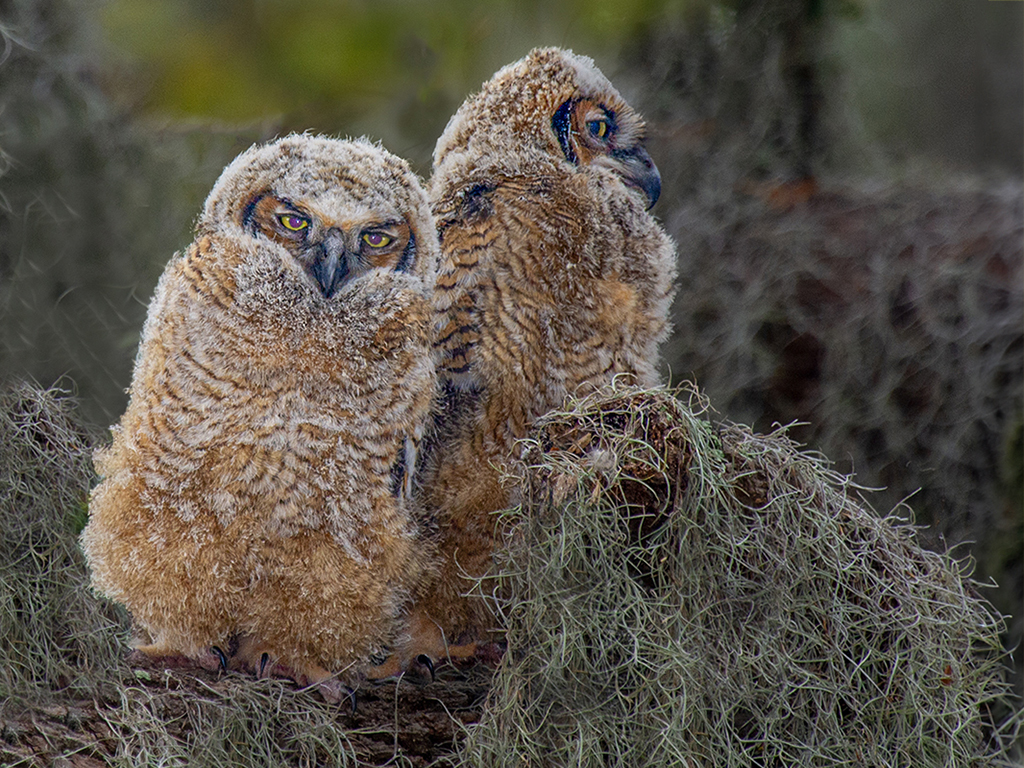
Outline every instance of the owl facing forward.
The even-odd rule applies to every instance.
[[[193,244],[167,266],[149,308],[126,411],[96,463],[102,480],[93,493],[82,543],[97,591],[125,605],[150,640],[138,650],[152,657],[179,656],[210,662],[211,653],[232,653],[249,666],[279,665],[304,682],[319,682],[338,672],[350,678],[393,638],[398,621],[429,563],[429,552],[409,499],[416,449],[435,396],[436,374],[431,348],[429,293],[438,256],[436,234],[424,191],[406,163],[368,142],[295,135],[246,151],[225,169],[206,201]]]
[[[437,510],[442,562],[440,579],[418,604],[410,622],[419,653],[435,655],[466,653],[494,622],[485,599],[464,596],[478,590],[473,581],[487,574],[499,532],[492,512],[507,507],[512,499],[500,476],[515,443],[539,416],[562,405],[568,394],[583,394],[621,377],[643,386],[657,383],[658,346],[666,336],[676,266],[675,245],[648,211],[660,194],[660,176],[644,146],[645,124],[590,59],[557,49],[538,49],[500,71],[458,110],[437,143],[429,191],[443,253],[434,294],[435,334],[445,395],[424,487],[427,506]]]

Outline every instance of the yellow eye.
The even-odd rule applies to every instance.
[[[293,214],[279,215],[278,219],[283,227],[289,231],[296,232],[303,230],[309,226],[309,221],[303,217]]]
[[[598,139],[605,139],[609,132],[609,124],[607,120],[601,119],[593,120],[587,122],[587,128],[591,136]]]
[[[386,246],[391,243],[393,238],[380,232],[367,232],[362,235],[362,240],[372,248],[378,249]]]

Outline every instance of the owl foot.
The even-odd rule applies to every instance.
[[[408,661],[403,661],[401,655],[393,654],[386,659],[382,664],[372,667],[366,672],[366,679],[375,682],[391,678],[398,677],[415,685],[423,686],[435,681],[435,666],[431,658],[425,654],[420,654]]]
[[[303,690],[317,690],[325,701],[332,704],[339,704],[346,700],[350,703],[353,715],[357,708],[356,686],[347,684],[346,680],[354,680],[354,676],[349,676],[333,674],[318,666],[312,665],[293,672],[290,676]]]
[[[336,679],[332,678],[315,684],[316,689],[324,699],[327,702],[331,704],[340,704],[347,699],[350,703],[352,714],[356,714],[357,710],[357,698],[356,689],[349,686]],[[306,686],[311,688],[314,686]]]
[[[239,638],[238,648],[230,661],[230,669],[252,673],[258,679],[277,678],[291,680],[304,689],[317,690],[327,702],[337,704],[347,700],[351,701],[353,713],[356,709],[355,683],[359,682],[356,675],[333,674],[327,670],[316,665],[303,665],[291,664],[275,657],[271,649],[250,636],[246,635]]]
[[[210,650],[216,657],[218,665],[218,670],[224,672],[228,672],[228,660],[223,650],[219,646],[213,645]]]
[[[249,635],[242,635],[238,640],[238,645],[230,660],[230,669],[237,671],[254,674],[257,679],[264,679],[270,677],[279,677],[294,678],[294,672],[289,668],[276,662],[268,647],[264,646]]]
[[[263,653],[256,671],[257,679],[275,678],[292,680],[301,690],[318,691],[325,701],[331,704],[340,704],[346,700],[350,702],[353,715],[357,710],[356,688],[320,667],[298,668],[279,661],[271,661],[268,653]]]
[[[435,668],[433,662],[426,654],[421,654],[411,661],[409,667],[406,671],[405,677],[416,684],[425,685],[429,682],[435,682]]]
[[[474,641],[461,645],[449,645],[439,625],[423,613],[417,610],[408,617],[404,637],[399,644],[399,649],[379,665],[370,668],[366,675],[369,680],[378,680],[399,675],[416,684],[426,684],[434,680],[435,665],[478,658],[478,643]]]

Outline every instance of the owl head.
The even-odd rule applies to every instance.
[[[344,285],[373,269],[384,268],[428,279],[435,271],[439,252],[433,222],[422,186],[406,162],[365,139],[343,140],[305,134],[295,134],[246,150],[226,167],[208,197],[197,225],[197,235],[229,234],[282,247],[300,273],[328,300]]]
[[[520,162],[545,158],[581,171],[591,168],[606,168],[643,195],[649,209],[659,197],[661,186],[660,175],[645,147],[645,123],[594,64],[593,60],[558,48],[533,49],[526,57],[499,70],[475,95],[467,99],[448,124],[434,151],[435,176],[446,164],[459,164],[470,158],[479,165],[480,159],[513,156]]]

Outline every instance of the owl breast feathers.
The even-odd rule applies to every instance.
[[[437,514],[440,529],[441,575],[432,591],[418,603],[409,624],[422,654],[454,653],[451,643],[468,646],[496,624],[485,599],[464,597],[489,570],[497,532],[493,512],[511,503],[515,489],[502,483],[502,469],[516,442],[539,416],[562,405],[567,395],[584,394],[619,377],[644,386],[658,381],[658,346],[666,336],[676,268],[674,243],[648,211],[660,193],[660,176],[644,146],[645,124],[589,59],[558,49],[539,49],[499,71],[459,108],[437,143],[429,191],[443,253],[432,303],[444,398],[427,466],[424,499]]]
[[[150,641],[139,649],[150,656],[182,656],[209,661],[212,648],[262,672],[273,663],[305,681],[320,681],[343,670],[356,671],[391,641],[402,613],[431,559],[409,497],[417,450],[436,392],[429,297],[439,250],[424,190],[406,163],[367,142],[294,135],[245,152],[226,168],[208,198],[192,245],[168,264],[151,303],[136,363],[127,411],[113,431],[113,444],[96,455],[101,481],[90,499],[90,520],[81,538],[96,590],[126,606]]]

